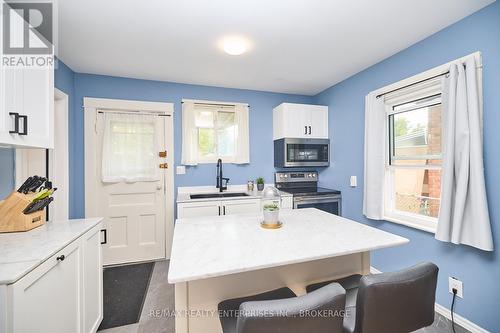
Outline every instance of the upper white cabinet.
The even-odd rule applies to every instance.
[[[18,147],[28,147],[53,148],[54,142],[54,76],[53,69],[45,68],[10,68],[2,67],[0,71],[2,102],[0,105],[0,145],[4,145]]]
[[[0,146],[53,148],[54,142],[54,72],[53,66],[42,67],[32,66],[6,66],[2,58],[0,65]],[[0,20],[0,36],[3,36],[3,14]],[[4,45],[0,41],[0,51]],[[0,1],[0,6],[5,2]]]
[[[284,138],[321,138],[328,139],[328,106],[289,103],[283,103],[273,109],[273,140]]]

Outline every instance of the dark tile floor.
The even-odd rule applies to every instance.
[[[102,333],[174,333],[174,317],[157,316],[153,315],[155,310],[161,310],[174,311],[174,290],[173,285],[168,284],[167,280],[168,270],[168,261],[162,261],[155,264],[153,273],[139,323],[123,326],[100,331]],[[451,322],[446,318],[436,313],[435,321],[432,326],[413,332],[415,333],[452,333]],[[470,333],[469,331],[457,325],[456,328],[456,333]]]

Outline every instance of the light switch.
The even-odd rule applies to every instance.
[[[357,176],[351,176],[350,179],[350,186],[353,187],[357,187]]]
[[[181,175],[186,173],[186,169],[185,166],[181,165],[183,166],[177,166],[176,169],[176,173],[177,175]]]

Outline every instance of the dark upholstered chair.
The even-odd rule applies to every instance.
[[[355,275],[336,281],[346,289],[346,315],[344,319],[344,333],[404,333],[414,331],[432,324],[434,320],[434,312],[438,267],[432,263],[422,263],[400,271],[369,275],[365,276]],[[329,283],[325,282],[308,286],[306,290],[311,292]]]
[[[218,304],[219,316],[222,327],[224,333],[232,333],[236,331],[237,314],[242,303],[252,301],[261,301],[283,299],[296,297],[296,294],[290,289],[285,287],[256,295],[226,300]]]
[[[239,307],[239,312],[236,320],[222,316],[220,318],[224,333],[318,333],[341,333],[345,303],[345,291],[339,284],[333,283],[306,295],[291,298],[259,301],[244,301]],[[237,304],[231,300],[219,303],[219,310],[227,308],[228,302],[233,306]]]

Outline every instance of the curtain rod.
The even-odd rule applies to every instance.
[[[217,106],[231,106],[244,105],[250,107],[250,105],[246,103],[239,103],[221,102],[217,102],[209,101],[205,102],[201,101],[187,99],[183,99],[180,104],[184,104],[186,102],[190,102],[198,105]]]
[[[449,71],[442,73],[425,79],[409,84],[402,87],[397,88],[380,94],[375,97],[378,98],[379,98],[387,94],[389,94],[406,88],[434,79],[449,74]]]
[[[99,114],[103,114],[107,112],[109,113],[122,114],[137,114],[146,115],[165,116],[171,116],[170,114],[155,112],[151,112],[139,110],[135,111],[131,110],[109,109],[99,108],[97,112]]]
[[[387,92],[382,93],[376,96],[376,98],[379,98],[387,94],[404,89],[412,86],[421,83],[449,74],[449,69],[448,71],[419,81],[391,90]],[[481,66],[483,65],[475,67],[478,69],[480,69],[483,67]],[[465,64],[462,66],[466,67]]]

